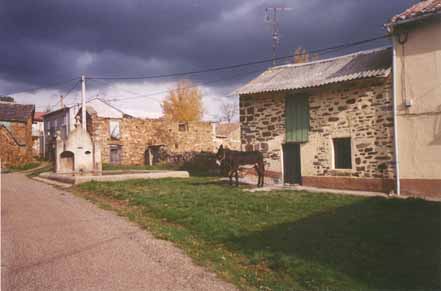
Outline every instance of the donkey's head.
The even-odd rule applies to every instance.
[[[221,166],[222,164],[225,159],[225,151],[222,144],[221,146],[220,144],[220,146],[216,154],[216,162],[218,166]]]

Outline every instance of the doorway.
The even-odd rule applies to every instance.
[[[121,146],[119,145],[110,145],[110,163],[116,165],[122,164],[121,163]]]
[[[73,172],[75,168],[74,165],[74,153],[70,151],[65,151],[60,154],[59,167],[58,173],[59,172],[64,173],[68,173]]]
[[[301,184],[301,166],[300,147],[300,143],[288,143],[283,146],[283,152],[284,174],[284,179],[285,183],[292,184]]]
[[[161,155],[162,145],[152,145],[154,146],[149,146],[146,150],[144,154],[144,164],[146,165],[150,165],[150,166],[158,164],[161,162]]]

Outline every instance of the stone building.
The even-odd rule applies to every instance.
[[[290,183],[329,188],[391,192],[394,188],[394,179],[395,171],[393,137],[392,90],[391,68],[392,64],[392,48],[381,48],[338,57],[301,64],[291,64],[270,68],[253,80],[238,90],[240,101],[241,139],[244,150],[258,150],[264,153],[267,165],[266,182],[279,183]]]
[[[136,118],[125,113],[100,98],[95,98],[87,103],[87,128],[94,142],[101,145],[101,154],[103,163],[130,165],[141,165],[145,164],[150,165],[166,160],[173,162],[173,158],[179,160],[192,153],[204,151],[213,152],[215,148],[214,139],[214,132],[212,123],[208,122],[174,122],[161,119],[146,119]],[[81,109],[78,114],[80,115]]]
[[[31,162],[33,160],[32,149],[33,144],[32,135],[32,129],[33,117],[35,109],[34,105],[16,104],[13,99],[9,97],[8,98],[2,97],[0,100],[0,152],[1,167],[3,168],[15,166]]]

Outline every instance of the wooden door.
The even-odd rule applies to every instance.
[[[113,164],[120,164],[121,162],[121,147],[117,145],[111,145],[110,150],[110,163]]]
[[[284,168],[284,179],[285,183],[294,184],[301,184],[301,166],[300,147],[300,143],[288,143],[283,146]]]

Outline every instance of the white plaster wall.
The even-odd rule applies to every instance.
[[[419,25],[408,32],[406,42],[402,45],[394,37],[394,45],[397,55],[396,61],[397,65],[396,77],[397,85],[398,128],[400,171],[401,178],[418,178],[441,179],[441,21]],[[412,100],[412,106],[406,107],[404,103],[406,99]],[[402,40],[406,39],[402,34]]]

